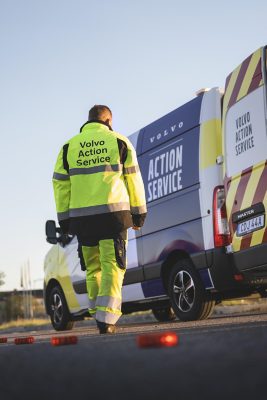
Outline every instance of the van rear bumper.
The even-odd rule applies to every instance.
[[[242,272],[246,273],[254,271],[263,272],[265,271],[267,277],[267,242],[259,245],[255,246],[233,253],[234,262],[238,270]]]
[[[267,243],[263,243],[263,244],[246,249],[233,254],[234,262],[237,268],[244,276],[246,281],[249,285],[263,288],[267,288]]]
[[[226,254],[224,248],[218,248],[208,251],[207,252],[207,258],[211,259],[212,263],[209,269],[214,286],[215,291],[222,293],[233,292],[242,293],[242,290],[249,294],[258,291],[263,288],[267,288],[267,265],[259,266],[245,269],[241,269],[240,266],[236,262],[236,254]],[[238,281],[235,279],[235,274],[244,278]],[[267,248],[264,248],[265,254],[267,254]],[[254,260],[255,258],[255,251],[254,253]]]

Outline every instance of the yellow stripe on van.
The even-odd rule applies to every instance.
[[[251,206],[253,201],[253,200],[260,178],[265,167],[265,164],[261,163],[262,164],[258,164],[253,167],[252,172],[247,185],[245,193],[243,199],[240,209],[241,210]]]
[[[242,202],[240,207],[240,211],[246,208],[251,207],[253,200],[260,178],[265,167],[265,164],[260,163],[255,166],[254,166],[248,182],[246,188]],[[240,250],[241,244],[243,237],[241,236],[236,236],[235,234],[233,242],[234,251],[238,251]]]
[[[232,239],[232,243],[233,251],[236,252],[240,250],[240,241],[237,239],[240,239],[236,236],[236,232],[235,232]]]
[[[241,173],[236,175],[232,181],[231,180],[230,187],[227,188],[226,204],[227,212],[227,216],[228,214],[230,218],[231,217],[231,213],[233,208],[234,202],[236,195],[238,186],[241,179]]]
[[[223,105],[223,109],[224,119],[227,111],[229,102],[235,86],[242,64],[240,64],[232,73],[227,89],[224,96]]]
[[[200,150],[200,168],[203,169],[207,168],[216,164],[216,158],[222,154],[221,137],[221,121],[217,119],[212,119],[201,124],[201,130],[200,135],[201,133]]]
[[[243,97],[247,95],[249,88],[251,84],[252,79],[259,61],[261,57],[261,49],[259,49],[253,54],[248,67],[244,78],[242,84],[236,101],[240,100]]]
[[[229,189],[227,190],[226,203],[227,215],[230,217],[228,218],[232,218],[232,210],[233,208],[236,195],[238,186],[241,179],[241,173],[237,175],[236,175],[232,181],[231,181]],[[235,247],[236,245],[236,234],[234,234],[232,238],[232,240],[233,250],[236,251]]]

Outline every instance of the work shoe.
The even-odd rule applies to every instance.
[[[99,331],[100,334],[115,334],[116,332],[116,326],[111,324],[109,324],[102,322],[96,320],[96,321]]]

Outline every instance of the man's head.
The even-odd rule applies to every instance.
[[[102,105],[94,105],[89,111],[89,115],[88,120],[91,121],[99,121],[103,122],[111,127],[112,125],[112,113],[108,106]]]

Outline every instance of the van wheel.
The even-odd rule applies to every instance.
[[[49,297],[48,303],[50,319],[53,326],[55,330],[60,331],[69,330],[73,329],[74,321],[71,320],[70,315],[64,294],[60,286],[55,286],[51,291]]]
[[[208,318],[212,313],[216,302],[210,298],[208,293],[206,292],[199,275],[193,266],[190,260],[185,259],[178,262],[172,269],[170,273],[168,285],[168,293],[171,300],[172,307],[176,315],[180,320],[185,321],[199,320]]]
[[[172,307],[168,306],[165,307],[152,309],[152,312],[155,318],[160,322],[167,322],[172,321],[176,319],[176,315],[173,310]]]

